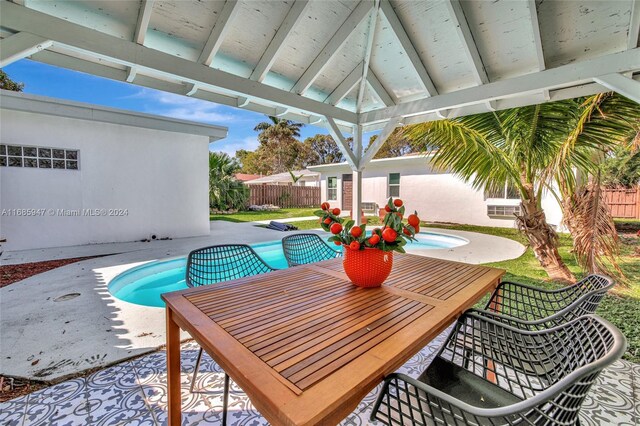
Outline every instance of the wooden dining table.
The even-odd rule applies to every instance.
[[[313,425],[336,424],[354,410],[362,399],[389,374],[401,366],[447,327],[464,311],[497,286],[505,270],[414,255],[395,253],[392,273],[380,288],[361,288],[352,284],[344,273],[340,258],[220,283],[163,294],[166,306],[169,425],[181,425],[180,329],[187,331],[243,390],[263,416],[273,425]]]

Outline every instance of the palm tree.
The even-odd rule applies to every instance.
[[[265,151],[271,157],[269,162],[273,164],[273,173],[279,173],[284,172],[294,167],[301,147],[301,143],[296,138],[300,137],[300,130],[303,126],[303,124],[271,116],[268,116],[269,121],[261,122],[253,129],[259,132],[258,139]]]
[[[248,190],[243,183],[237,180],[234,176],[240,169],[240,165],[237,159],[231,157],[225,153],[209,152],[209,183],[210,207],[219,210],[240,209],[245,206],[248,196]]]
[[[574,282],[575,278],[560,257],[558,250],[558,238],[554,229],[547,223],[545,213],[541,205],[542,192],[549,187],[549,180],[543,176],[549,164],[555,161],[564,146],[563,142],[578,118],[575,102],[571,100],[512,109],[419,124],[405,129],[405,135],[435,155],[432,160],[435,166],[451,170],[462,178],[473,183],[474,187],[492,191],[509,184],[519,192],[521,200],[521,214],[516,216],[517,227],[525,234],[536,257],[551,279],[564,282]],[[580,141],[573,148],[571,157],[582,159]]]
[[[635,151],[640,145],[640,107],[633,101],[613,93],[604,93],[589,97],[583,100],[580,106],[580,114],[575,126],[566,139],[562,150],[554,162],[550,164],[546,174],[555,176],[560,195],[565,222],[572,235],[575,255],[580,266],[589,273],[605,273],[625,279],[617,262],[618,248],[618,237],[611,214],[602,194],[600,177],[603,164],[604,151]],[[591,147],[585,151],[591,153],[585,164],[573,157],[574,146]],[[581,180],[576,182],[574,173],[554,173],[555,170],[571,170],[574,166],[577,170]]]

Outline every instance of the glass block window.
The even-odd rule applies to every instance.
[[[67,149],[14,145],[4,144],[0,144],[0,166],[7,167],[42,168],[48,169],[75,170],[79,170],[79,151]]]
[[[327,199],[330,200],[337,200],[337,177],[328,177],[327,180]]]
[[[512,206],[487,205],[487,212],[488,216],[512,217],[515,215],[520,215],[521,213],[520,205]]]
[[[388,183],[388,196],[391,197],[399,197],[400,195],[400,173],[391,173],[389,174]]]

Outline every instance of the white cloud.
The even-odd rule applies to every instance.
[[[210,144],[209,147],[210,151],[219,152],[224,152],[230,155],[230,156],[234,156],[237,150],[243,149],[252,151],[258,148],[259,142],[255,136],[248,136],[243,138],[237,139],[226,139],[216,142]]]
[[[129,97],[136,98],[145,100],[150,102],[146,109],[148,113],[166,116],[174,118],[215,124],[237,122],[244,120],[241,114],[234,114],[227,111],[221,111],[224,106],[211,102],[166,92],[151,90],[143,87],[139,92]],[[228,107],[223,109],[231,110]]]

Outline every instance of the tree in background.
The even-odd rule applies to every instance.
[[[244,184],[236,179],[234,175],[240,170],[240,165],[238,161],[225,153],[215,152],[209,152],[209,185],[210,207],[217,210],[239,210],[245,208],[249,195],[249,190]]]
[[[602,183],[607,186],[616,187],[614,186],[628,187],[632,187],[640,184],[640,151],[635,151],[623,146],[608,154],[602,163]]]
[[[0,69],[0,89],[19,92],[23,92],[24,84],[22,83],[18,83],[12,80],[4,71]]]
[[[281,173],[291,169],[295,168],[301,149],[301,144],[297,138],[300,136],[300,130],[303,124],[280,118],[269,116],[269,121],[261,122],[253,129],[259,132],[258,139],[261,145],[256,152],[257,156],[256,160],[269,165],[269,173]]]
[[[304,140],[303,145],[305,146],[306,162],[310,165],[337,163],[344,161],[344,157],[333,138],[329,135],[323,134],[318,134]]]
[[[251,174],[264,175],[268,175],[272,174],[273,166],[267,162],[268,160],[264,154],[264,150],[249,151],[247,150],[237,150],[235,156],[241,166],[241,172]]]
[[[405,135],[402,127],[397,127],[383,144],[374,157],[374,159],[400,157],[415,152],[420,151],[414,145],[413,141]],[[368,147],[377,139],[378,135],[373,135],[370,139]]]

